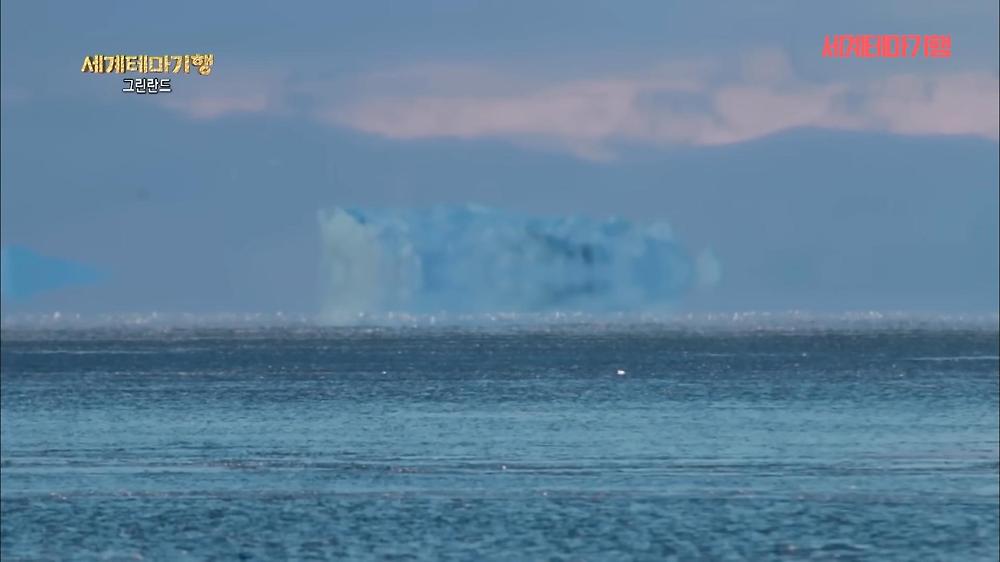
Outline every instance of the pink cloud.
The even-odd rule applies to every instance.
[[[787,57],[779,50],[762,50],[742,56],[735,70],[719,71],[725,61],[674,61],[639,72],[560,80],[513,74],[474,66],[422,65],[339,80],[297,85],[293,93],[309,95],[316,103],[310,115],[324,123],[394,139],[456,138],[461,139],[495,138],[535,146],[556,147],[589,159],[612,158],[614,141],[702,146],[744,142],[798,127],[884,132],[906,135],[969,135],[996,140],[1000,131],[998,80],[995,74],[980,72],[925,75],[900,74],[864,81],[835,81],[817,84],[798,79]],[[287,112],[278,101],[293,90],[274,76],[249,88],[220,83],[210,91],[169,99],[170,107],[196,118],[212,118],[231,113]]]
[[[163,106],[196,119],[213,119],[232,114],[253,113],[275,113],[284,110],[280,102],[284,93],[284,89],[281,75],[277,72],[252,69],[228,69],[225,74],[214,73],[206,77],[187,77],[183,80],[174,82],[172,91],[169,95],[157,96],[158,100]]]
[[[642,77],[615,77],[541,85],[530,91],[505,95],[450,95],[446,92],[420,95],[372,95],[329,110],[322,116],[332,123],[391,138],[412,139],[442,137],[463,138],[541,138],[585,157],[607,157],[609,141],[626,140],[657,144],[714,145],[744,142],[793,128],[806,127],[928,135],[970,135],[996,140],[998,136],[998,78],[982,72],[925,76],[899,75],[860,83],[838,82],[814,85],[796,79],[788,61],[780,52],[767,51],[745,59],[738,79],[729,81],[700,78],[684,80]],[[662,103],[641,103],[642,98],[680,92],[694,95],[703,101],[700,109],[692,110],[671,104],[669,94]]]
[[[1000,104],[998,100],[998,77],[974,73],[963,73],[936,79],[911,75],[896,76],[874,85],[871,92],[869,110],[872,116],[880,121],[888,131],[901,134],[968,134],[997,140],[1000,117]]]
[[[210,119],[233,113],[256,113],[263,112],[269,109],[271,105],[265,95],[231,95],[229,96],[196,96],[185,99],[165,98],[162,103],[171,109],[182,112],[194,118],[203,119]]]

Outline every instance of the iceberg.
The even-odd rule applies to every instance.
[[[65,259],[38,254],[30,249],[18,246],[0,248],[0,296],[5,300],[16,301],[31,298],[37,294],[69,287],[91,285],[100,281],[103,277],[97,270],[85,264]]]
[[[669,310],[686,291],[699,282],[717,282],[720,268],[710,252],[694,258],[674,240],[670,225],[663,220],[640,223],[614,218],[600,220],[583,216],[535,217],[480,206],[468,205],[401,210],[336,208],[319,214],[322,243],[322,317],[337,323],[368,314],[389,313],[426,314],[467,314],[521,312],[589,312],[594,313]]]

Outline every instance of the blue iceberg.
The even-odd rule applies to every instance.
[[[69,260],[39,254],[27,248],[16,246],[0,248],[0,293],[4,300],[16,301],[29,298],[37,294],[67,287],[89,285],[100,281],[101,275],[90,266]]]
[[[695,283],[716,281],[719,266],[709,253],[695,259],[675,241],[667,221],[637,223],[615,218],[601,220],[580,216],[552,218],[533,217],[477,206],[442,206],[429,209],[407,210],[336,209],[319,213],[323,247],[323,313],[329,321],[343,321],[371,313],[462,314],[522,312],[604,312],[655,311],[668,309]]]

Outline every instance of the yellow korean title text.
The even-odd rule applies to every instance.
[[[151,73],[190,73],[193,66],[199,75],[206,76],[211,73],[214,62],[214,54],[168,55],[104,55],[85,56],[80,72],[87,73],[104,74],[133,72],[142,74]]]

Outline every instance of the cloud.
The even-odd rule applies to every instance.
[[[387,138],[405,140],[439,138],[474,139],[503,139],[533,146],[557,147],[588,159],[613,158],[615,145],[621,142],[663,146],[708,146],[745,142],[790,129],[805,127],[915,135],[968,135],[997,140],[1000,119],[997,75],[985,72],[891,75],[876,79],[814,83],[798,78],[783,51],[769,49],[750,53],[735,62],[705,60],[670,62],[638,72],[558,79],[523,75],[474,66],[423,65],[329,81],[299,82],[269,80],[258,88],[221,87],[227,91],[264,92],[255,94],[203,96],[184,101],[172,99],[170,104],[195,118],[214,118],[228,113],[290,111],[290,96],[309,97],[309,118]]]
[[[210,119],[233,113],[256,113],[263,112],[271,107],[266,95],[244,95],[197,96],[182,100],[175,98],[163,98],[164,106],[184,113],[192,117],[202,119]]]
[[[934,79],[912,75],[895,76],[870,87],[870,98],[869,111],[888,131],[901,134],[969,134],[997,140],[1000,117],[1000,105],[998,101],[998,77],[975,73],[966,73],[949,76],[943,79]]]
[[[215,72],[207,77],[196,77],[192,80],[174,81],[173,90],[169,95],[157,96],[157,100],[162,106],[195,119],[213,119],[233,114],[260,113],[280,113],[285,111],[283,100],[287,86],[280,73],[273,71],[238,69],[229,69],[224,73]]]

